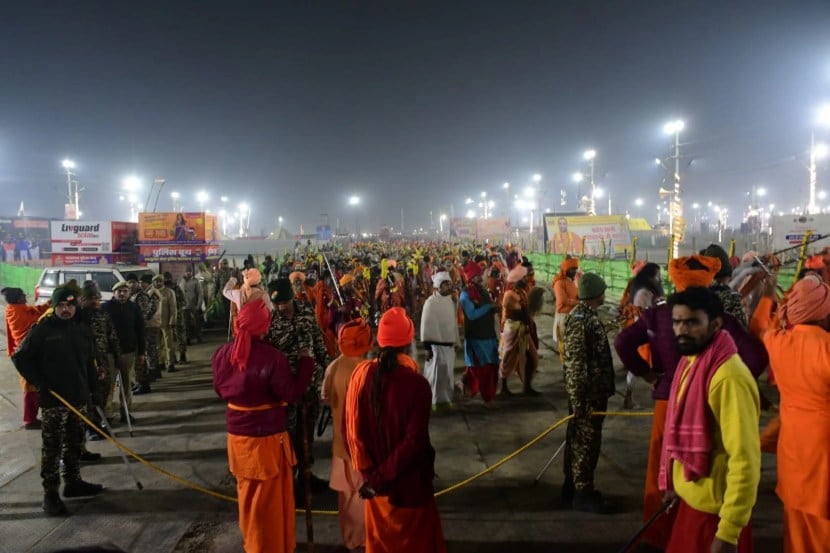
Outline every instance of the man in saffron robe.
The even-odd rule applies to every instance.
[[[758,427],[760,412],[759,392],[751,372],[741,359],[734,341],[722,328],[723,305],[714,291],[701,287],[690,287],[669,297],[668,304],[672,309],[672,322],[678,349],[683,356],[674,374],[667,410],[658,484],[666,493],[666,500],[680,499],[666,553],[735,552],[752,552],[752,542],[750,520],[760,479],[761,457]]]
[[[363,476],[353,468],[349,455],[344,444],[342,433],[346,396],[349,383],[356,366],[365,360],[365,356],[372,347],[372,330],[364,319],[358,318],[347,323],[340,329],[338,343],[341,354],[327,367],[321,390],[321,399],[331,405],[333,434],[332,443],[332,459],[329,486],[338,493],[338,514],[342,539],[345,546],[352,552],[365,544],[364,504],[358,493],[363,483]]]
[[[574,281],[579,267],[579,259],[571,257],[567,257],[561,262],[559,273],[554,277],[552,285],[555,301],[555,311],[553,329],[553,339],[556,351],[561,351],[561,337],[564,332],[564,327],[568,316],[573,309],[579,302],[577,286]]]
[[[286,427],[288,402],[298,402],[311,380],[315,362],[308,349],[299,350],[296,374],[292,374],[287,356],[263,340],[271,321],[271,313],[261,298],[243,304],[237,318],[237,331],[234,342],[221,346],[212,357],[215,392],[227,403],[226,418],[230,472],[236,477],[239,511],[239,522],[246,553],[293,553],[295,549],[295,505],[293,489],[293,467],[296,461]]]
[[[49,308],[48,304],[40,306],[28,306],[26,302],[26,294],[21,288],[4,288],[0,290],[7,303],[5,311],[7,346],[7,354],[11,357],[30,329]],[[35,430],[41,428],[41,422],[37,417],[40,403],[39,392],[36,386],[28,383],[21,375],[19,379],[23,394],[23,425],[26,430]]]
[[[764,342],[770,354],[770,364],[775,373],[781,399],[780,408],[780,428],[777,451],[778,484],[776,490],[784,505],[784,553],[827,551],[830,546],[830,418],[826,412],[830,401],[830,293],[830,287],[817,276],[810,275],[797,282],[779,311],[779,319],[783,326],[771,329],[764,336]],[[767,288],[767,295],[774,294],[774,287]]]
[[[662,507],[663,494],[658,485],[658,476],[668,402],[672,381],[681,356],[676,344],[672,324],[671,307],[663,304],[644,311],[635,323],[622,330],[615,340],[615,348],[626,369],[654,384],[654,406],[644,493],[643,520],[647,520]],[[690,287],[708,287],[721,264],[716,258],[694,255],[673,260],[669,266],[669,276],[677,291],[681,292]],[[722,325],[736,343],[741,358],[756,378],[764,371],[768,363],[767,352],[760,340],[748,334],[740,322],[725,312],[721,317]],[[655,521],[643,535],[642,540],[660,549],[666,549],[676,509]],[[650,362],[642,357],[639,348],[649,344]]]
[[[378,357],[357,365],[347,391],[345,416],[346,442],[354,468],[362,473],[366,483],[360,488],[360,495],[365,499],[366,553],[444,553],[446,549],[433,490],[435,452],[430,443],[429,426],[432,393],[428,381],[419,374],[416,362],[405,353],[414,339],[414,325],[402,308],[392,307],[382,316],[378,328],[377,340],[380,350]]]
[[[516,265],[510,272],[508,276],[508,286],[513,286],[505,292],[502,305],[502,313],[503,327],[499,347],[499,352],[501,360],[500,373],[502,380],[501,393],[505,395],[511,394],[506,381],[512,374],[516,373],[522,381],[525,393],[529,395],[535,395],[539,394],[531,386],[532,379],[538,362],[538,355],[531,336],[531,318],[528,307],[527,298],[527,268],[521,265]]]

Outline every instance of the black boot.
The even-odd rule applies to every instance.
[[[46,515],[51,517],[58,516],[64,516],[68,515],[68,511],[65,505],[60,498],[58,492],[45,492],[42,508]]]
[[[562,485],[561,492],[561,496],[562,500],[569,504],[571,504],[574,498],[575,492],[575,487],[572,478],[566,478]]]
[[[151,392],[151,389],[149,384],[143,384],[136,387],[138,388],[133,388],[133,395],[141,395],[146,394]]]
[[[170,364],[167,368],[167,372],[170,373],[176,372],[177,370],[174,364]]]
[[[510,396],[514,394],[509,390],[506,379],[501,379],[501,392],[500,390],[501,395],[506,396]]]
[[[129,419],[129,424],[136,424],[136,420],[132,415],[128,415],[124,409],[120,409],[120,419],[122,423],[127,423]]]
[[[185,352],[181,352],[180,355],[179,359],[179,363],[184,364],[188,363],[187,357]]]
[[[92,496],[99,494],[103,489],[103,485],[90,483],[78,479],[77,481],[67,482],[64,486],[63,496],[66,498]]]
[[[92,463],[97,462],[101,460],[101,454],[88,451],[84,449],[81,453],[79,457],[79,461],[83,463]]]
[[[609,514],[613,512],[611,506],[602,496],[598,491],[591,489],[585,490],[577,490],[574,495],[573,502],[573,509],[578,511],[589,512],[599,514]]]

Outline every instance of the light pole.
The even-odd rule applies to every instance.
[[[439,217],[439,232],[442,240],[444,237],[444,222],[447,218],[447,214],[441,213]]]
[[[672,259],[679,257],[679,240],[680,224],[683,214],[680,193],[680,171],[679,137],[680,132],[684,130],[685,126],[684,122],[678,119],[665,124],[664,130],[668,135],[674,134],[674,183],[672,201],[670,206],[669,221]]]
[[[589,162],[589,181],[591,189],[589,215],[596,215],[596,208],[595,201],[596,193],[594,164],[596,155],[596,150],[590,149],[583,153],[583,159]]]
[[[250,206],[246,203],[241,203],[238,205],[239,215],[239,221],[240,225],[239,230],[239,236],[243,237],[247,236],[250,220],[251,210]]]
[[[78,186],[77,181],[75,184],[75,189],[73,194],[73,182],[72,177],[73,175],[72,170],[77,166],[73,160],[67,158],[62,161],[62,166],[66,171],[67,175],[68,195],[68,206],[74,207],[74,213],[72,217],[69,216],[68,210],[65,209],[65,217],[69,219],[79,220],[79,209]]]
[[[123,187],[127,192],[127,197],[130,207],[130,221],[137,222],[139,209],[138,202],[137,192],[141,189],[142,185],[141,181],[136,175],[129,175],[123,179]]]
[[[171,191],[171,196],[173,203],[173,211],[178,213],[181,209],[179,200],[181,196],[179,192],[173,191],[172,193]]]
[[[356,195],[351,195],[348,200],[348,205],[354,208],[355,232],[355,241],[359,240],[360,233],[359,224],[359,218],[358,207],[361,201],[360,197]]]
[[[540,188],[540,183],[542,179],[542,174],[536,173],[532,176],[533,186],[530,188],[531,192],[530,196],[532,200],[530,213],[529,228],[529,234],[533,237],[534,210],[536,206],[536,196],[537,188]]]
[[[815,138],[815,130],[811,130],[811,137],[809,173],[809,198],[807,210],[808,214],[818,213],[820,210],[816,202],[817,186],[817,169],[816,162],[827,155],[828,151],[827,146],[821,143],[817,144]],[[826,126],[830,125],[830,104],[825,104],[819,108],[816,123],[820,126]]]

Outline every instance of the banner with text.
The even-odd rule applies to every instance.
[[[475,219],[465,218],[454,218],[451,222],[451,237],[463,240],[474,240],[476,237],[476,223]]]
[[[830,214],[812,214],[810,215],[792,215],[774,216],[771,222],[773,234],[773,250],[777,251],[801,245],[806,231],[812,231],[811,242],[830,235]],[[808,252],[813,253],[830,245],[826,239],[808,246]],[[797,248],[793,248],[793,256],[798,254]]]
[[[510,236],[510,223],[508,218],[504,217],[496,217],[485,219],[481,218],[476,220],[476,239],[479,241],[489,241],[495,243],[503,242],[508,240]]]
[[[549,253],[560,254],[599,256],[603,254],[603,240],[604,242],[604,255],[609,256],[621,253],[630,248],[631,240],[627,221],[624,215],[598,216],[572,216],[549,214],[545,214],[545,235]]]
[[[220,255],[219,245],[193,244],[189,245],[175,244],[169,245],[143,245],[139,246],[139,263],[183,262],[187,262],[191,263],[198,262],[214,261],[218,259]]]

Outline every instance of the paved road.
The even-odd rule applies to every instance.
[[[81,469],[85,479],[104,484],[107,490],[95,498],[66,500],[72,516],[61,519],[46,518],[40,510],[39,432],[20,429],[20,392],[12,365],[4,356],[0,360],[0,552],[48,552],[60,547],[109,542],[131,552],[241,552],[235,505],[188,489],[147,468],[133,463],[134,470],[145,489],[139,492],[112,445],[105,442],[90,442],[89,448],[105,455],[102,463]],[[438,500],[449,552],[615,552],[639,526],[641,498],[650,424],[650,418],[608,419],[596,484],[619,505],[618,514],[603,516],[572,512],[559,499],[562,459],[557,459],[536,487],[533,479],[564,438],[564,427],[488,476]],[[190,349],[191,363],[154,385],[154,393],[136,398],[134,409],[138,423],[133,437],[124,437],[124,443],[171,472],[219,492],[234,495],[233,483],[227,470],[222,404],[212,391],[209,358],[222,338],[217,332],[211,342]],[[431,436],[437,452],[437,489],[443,489],[500,460],[566,414],[561,368],[551,350],[545,350],[537,386],[545,393],[539,398],[512,397],[501,401],[498,411],[486,411],[477,399],[460,404],[458,409],[432,417]],[[774,494],[775,476],[774,458],[766,455],[755,518],[756,551],[760,553],[781,551],[781,507]],[[320,516],[314,518],[315,551],[338,551],[339,538],[336,517]],[[315,444],[316,474],[327,476],[331,429]],[[316,509],[334,509],[337,496],[330,492],[314,498]],[[306,551],[305,518],[297,517],[298,551]],[[650,406],[647,387],[641,384],[635,397],[642,406]],[[551,317],[543,314],[538,320],[540,330],[550,329]],[[622,408],[620,396],[611,400],[611,408]],[[124,436],[125,427],[115,427]]]

